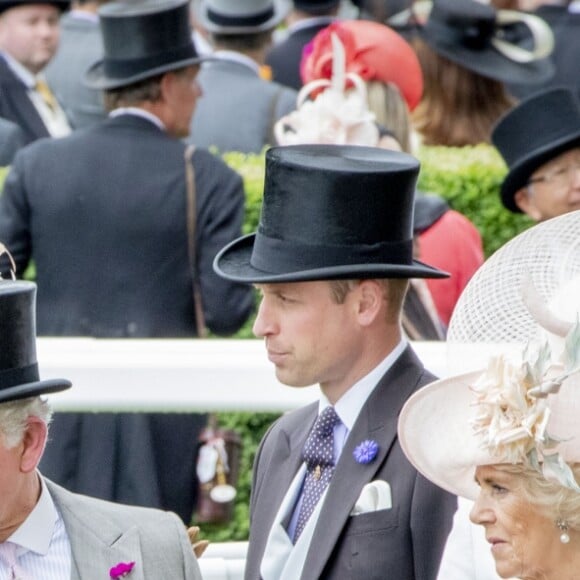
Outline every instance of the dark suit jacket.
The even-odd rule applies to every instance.
[[[11,251],[21,276],[31,257],[35,260],[38,287],[37,306],[38,333],[42,335],[74,335],[112,337],[175,337],[196,336],[191,274],[188,266],[184,143],[169,136],[147,120],[130,115],[123,115],[61,139],[45,139],[20,151],[5,182],[4,194],[0,200],[0,238]],[[208,151],[198,150],[194,154],[197,200],[196,242],[198,272],[207,327],[215,333],[226,334],[236,331],[250,314],[253,304],[252,287],[224,281],[213,272],[212,262],[219,249],[240,235],[244,209],[244,193],[241,177]]]
[[[435,580],[456,505],[455,498],[426,480],[407,461],[397,440],[397,421],[402,405],[413,392],[433,379],[409,346],[381,380],[365,404],[345,444],[327,493],[306,559],[301,580],[323,579],[328,580]],[[301,464],[301,450],[317,416],[318,404],[316,403],[284,416],[275,423],[263,439],[255,461],[251,506],[250,539],[245,580],[257,580],[260,576],[260,566],[272,522],[291,482]],[[354,516],[349,515],[364,485],[378,479],[385,480],[391,485],[393,508]],[[353,457],[354,448],[367,438],[379,443],[379,453],[373,462],[365,465],[357,463]]]
[[[4,118],[15,123],[22,129],[25,139],[25,143],[29,143],[37,139],[50,136],[48,131],[44,123],[29,97],[27,92],[27,88],[23,82],[13,73],[4,59],[0,55],[0,117]]]
[[[327,27],[331,20],[330,18],[327,24],[317,24],[302,28],[292,33],[285,39],[279,43],[274,45],[269,51],[266,58],[266,62],[272,69],[272,77],[274,81],[297,90],[299,90],[303,85],[299,70],[303,49],[306,44],[311,41],[318,32]]]

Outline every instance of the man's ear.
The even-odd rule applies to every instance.
[[[384,292],[382,286],[375,280],[370,279],[361,281],[357,288],[359,294],[358,307],[358,315],[360,324],[366,326],[371,325],[382,310],[384,304],[383,297]]]
[[[527,188],[525,187],[518,190],[514,195],[514,201],[517,206],[522,212],[526,214],[535,221],[540,221],[541,217],[540,213],[534,204],[533,197]]]
[[[22,443],[22,452],[20,458],[20,468],[23,473],[28,473],[36,469],[42,457],[46,443],[48,430],[46,423],[38,417],[28,417],[27,424]]]

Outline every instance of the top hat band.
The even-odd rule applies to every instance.
[[[269,20],[274,16],[275,12],[273,6],[264,11],[250,16],[243,16],[239,15],[233,16],[227,16],[216,12],[210,8],[207,9],[207,17],[212,23],[223,26],[252,26],[259,25]]]
[[[3,389],[15,386],[39,381],[39,371],[37,363],[23,367],[8,369],[0,371],[0,389]]]
[[[345,245],[326,245],[318,246],[268,237],[258,232],[255,237],[254,246],[250,262],[253,267],[260,270],[276,274],[286,273],[290,270],[300,270],[317,269],[322,267],[345,266],[364,264],[368,265],[377,264],[412,265],[412,240],[391,242],[380,242],[375,244]]]

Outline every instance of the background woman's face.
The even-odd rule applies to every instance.
[[[498,574],[503,578],[516,577],[526,579],[552,578],[554,566],[558,566],[562,558],[562,551],[568,547],[559,542],[560,533],[554,521],[525,499],[523,493],[521,476],[501,470],[501,466],[479,466],[476,470],[475,478],[480,487],[480,493],[469,516],[473,522],[484,526],[487,540],[490,544]]]

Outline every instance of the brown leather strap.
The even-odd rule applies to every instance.
[[[196,197],[195,174],[192,159],[195,146],[190,144],[186,148],[184,156],[185,160],[186,185],[187,201],[187,223],[188,245],[188,252],[190,271],[192,282],[192,292],[195,312],[197,335],[202,338],[207,336],[207,331],[203,309],[202,299],[196,263],[196,242],[195,238],[196,220]]]

